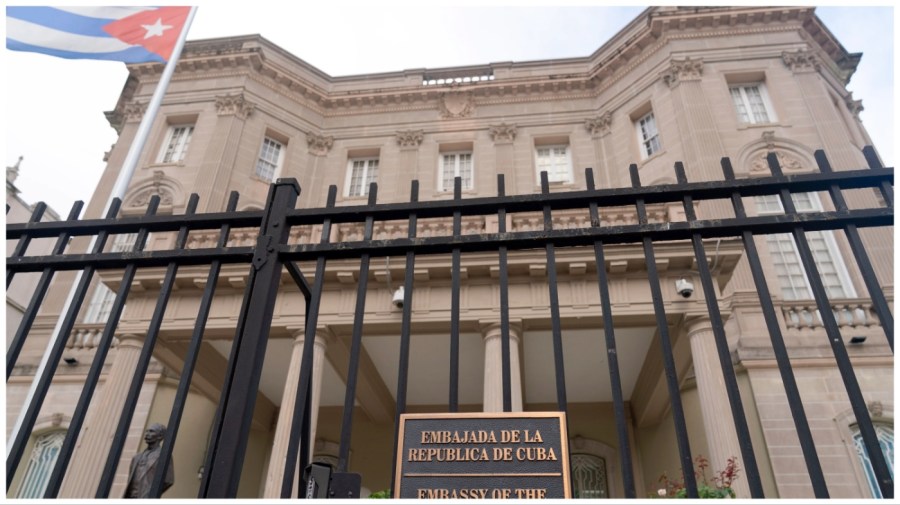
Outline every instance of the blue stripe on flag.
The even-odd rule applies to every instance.
[[[89,36],[110,37],[101,27],[115,20],[111,19],[88,17],[75,14],[51,7],[20,7],[7,7],[7,16],[62,31],[72,33]]]
[[[165,60],[160,56],[147,50],[140,46],[135,46],[126,50],[106,53],[87,53],[58,50],[23,43],[13,39],[7,38],[6,43],[7,49],[19,51],[36,52],[58,57],[70,59],[87,59],[121,61],[127,63],[137,63],[151,61],[165,62]]]

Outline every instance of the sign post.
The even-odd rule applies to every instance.
[[[568,445],[565,412],[519,412],[515,413],[469,413],[403,414],[401,419],[394,498],[433,499],[512,499],[571,498]]]

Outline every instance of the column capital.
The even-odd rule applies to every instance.
[[[705,315],[700,316],[688,316],[685,320],[685,326],[687,329],[687,333],[690,339],[701,334],[706,333],[712,334],[712,324],[710,318]]]
[[[418,149],[422,142],[424,137],[424,130],[413,130],[398,131],[396,133],[396,141],[401,149]]]
[[[612,114],[608,111],[593,118],[589,118],[585,120],[585,126],[588,131],[594,137],[601,137],[609,134],[611,130]]]
[[[115,337],[117,341],[116,347],[119,348],[127,347],[132,348],[142,348],[146,335],[140,332],[127,332],[129,333],[116,334]]]
[[[215,103],[217,114],[221,116],[234,115],[243,120],[247,119],[254,109],[255,104],[245,99],[243,92],[234,95],[228,94],[215,97]]]
[[[315,332],[315,337],[314,341],[315,345],[327,348],[327,344],[334,334],[326,327],[318,327]],[[295,345],[303,344],[305,340],[305,328],[299,327],[301,328],[286,328],[293,334]]]
[[[495,144],[513,143],[517,135],[517,128],[516,124],[510,125],[504,122],[499,125],[493,125],[489,127],[489,132],[491,137]]]
[[[135,101],[125,104],[123,111],[124,117],[126,122],[140,122],[142,119],[148,107],[148,103],[146,102]]]
[[[311,132],[307,133],[308,152],[316,156],[325,156],[330,150],[333,145],[334,140],[332,136],[328,136],[318,135]]]
[[[501,325],[500,321],[479,321],[478,326],[484,339],[499,338],[501,335]],[[522,332],[522,323],[520,319],[509,323],[509,331],[511,339],[520,340]]]
[[[805,73],[818,71],[820,67],[820,63],[817,57],[810,51],[801,49],[793,52],[785,51],[782,54],[782,59],[785,65],[794,73]]]
[[[696,81],[702,78],[703,61],[700,57],[695,59],[688,57],[684,59],[671,59],[669,68],[662,73],[662,80],[671,88],[675,88],[681,81]]]

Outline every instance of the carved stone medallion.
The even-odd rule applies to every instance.
[[[453,91],[442,93],[440,100],[440,113],[442,118],[455,118],[470,117],[474,109],[474,100],[471,92]]]

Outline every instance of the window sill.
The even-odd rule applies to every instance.
[[[144,167],[146,169],[158,169],[171,167],[182,168],[186,166],[183,160],[178,162],[165,163],[161,163],[163,162],[149,164]]]
[[[275,182],[274,180],[267,180],[255,174],[250,175],[251,180],[253,180],[259,182],[261,182],[267,185],[271,184]]]
[[[767,123],[739,123],[737,129],[739,130],[743,130],[759,128],[786,127],[791,126],[789,125],[778,122],[769,122]]]
[[[444,197],[448,197],[452,199],[453,197],[453,189],[448,190],[439,190],[435,192],[434,196],[439,198]],[[465,189],[461,190],[461,195],[476,195],[479,193],[473,188]]]
[[[667,151],[663,149],[646,158],[642,159],[638,164],[639,169],[640,168],[651,162],[656,159],[665,155]]]

